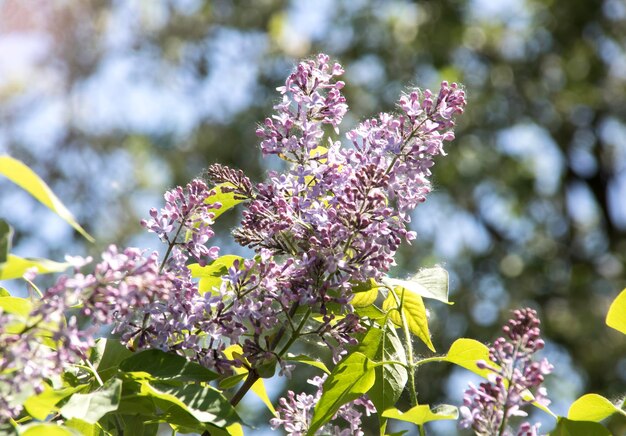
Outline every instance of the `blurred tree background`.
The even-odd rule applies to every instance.
[[[439,262],[450,271],[453,307],[431,304],[431,329],[436,347],[443,352],[459,335],[490,342],[510,309],[529,304],[539,310],[548,344],[546,351],[557,368],[549,386],[557,413],[565,414],[570,401],[584,392],[599,392],[612,399],[626,391],[626,344],[622,336],[606,327],[603,320],[612,299],[625,287],[626,233],[626,2],[622,0],[445,0],[412,2],[395,0],[243,1],[214,0],[0,0],[0,149],[35,168],[99,241],[88,247],[68,228],[4,181],[0,181],[2,216],[17,228],[16,254],[60,258],[65,252],[97,254],[107,243],[159,248],[155,238],[145,234],[137,222],[153,206],[160,207],[163,191],[197,176],[213,161],[241,168],[256,181],[277,162],[261,158],[254,133],[256,124],[271,113],[275,92],[298,59],[325,51],[345,66],[346,93],[351,111],[343,125],[349,126],[380,111],[392,111],[399,93],[409,85],[436,88],[441,80],[463,82],[470,102],[457,130],[457,138],[434,168],[435,193],[415,212],[412,224],[419,240],[402,250],[396,274],[402,275]],[[421,403],[460,402],[465,374],[437,365],[418,374]],[[237,214],[228,214],[223,231],[236,224]],[[237,250],[225,236],[223,253]],[[454,426],[439,430],[455,434]]]

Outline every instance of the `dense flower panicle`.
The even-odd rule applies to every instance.
[[[479,368],[492,370],[489,382],[483,382],[477,387],[471,384],[464,397],[464,405],[460,409],[462,417],[460,425],[465,428],[471,428],[479,435],[503,434],[508,435],[514,434],[507,424],[511,416],[528,416],[521,408],[535,401],[545,405],[549,404],[545,388],[541,386],[545,376],[551,372],[553,367],[545,358],[538,362],[533,360],[533,355],[544,347],[544,342],[540,337],[539,320],[536,313],[532,308],[513,311],[514,317],[502,328],[508,339],[498,338],[490,349],[490,358],[493,363],[477,362]],[[517,435],[537,435],[539,424],[532,425],[526,422],[518,428]],[[535,397],[530,401],[524,392],[532,393]],[[504,433],[499,433],[501,428],[504,428]]]
[[[33,393],[41,392],[43,388],[43,380],[60,374],[67,363],[67,358],[71,353],[63,346],[56,350],[43,345],[41,336],[49,333],[48,328],[38,328],[34,326],[27,330],[25,326],[16,332],[16,327],[23,326],[25,321],[22,317],[8,313],[4,313],[0,310],[0,364],[0,423],[4,422],[10,418],[14,418],[21,412],[23,400]],[[52,323],[51,319],[42,319],[40,323]],[[58,321],[54,327],[60,327]]]
[[[154,208],[150,210],[151,220],[142,220],[141,224],[149,231],[156,233],[162,241],[172,245],[179,245],[202,264],[206,263],[207,258],[214,259],[218,257],[219,247],[207,247],[206,243],[214,234],[212,227],[214,215],[212,211],[221,207],[220,203],[207,203],[207,199],[216,192],[208,188],[205,182],[199,179],[195,179],[191,182],[184,189],[180,186],[167,192],[164,196],[166,202],[164,208],[159,212]]]
[[[349,303],[354,283],[381,278],[394,264],[394,255],[403,241],[413,241],[416,233],[407,229],[411,211],[431,191],[429,178],[434,156],[444,154],[443,142],[453,140],[454,117],[463,112],[466,97],[458,85],[443,82],[438,94],[416,90],[400,98],[398,115],[381,113],[346,134],[352,146],[344,149],[339,141],[325,140],[325,124],[337,130],[348,108],[341,92],[343,68],[322,54],[311,60],[301,62],[279,90],[282,96],[275,113],[257,130],[263,154],[277,154],[292,164],[285,173],[270,173],[266,181],[255,186],[242,172],[214,163],[205,174],[216,190],[199,179],[166,192],[164,208],[150,210],[150,218],[141,223],[169,246],[162,264],[156,253],[147,255],[139,250],[108,247],[91,275],[78,272],[84,261],[75,258],[75,275],[60,278],[36,306],[34,318],[55,323],[54,338],[62,345],[55,350],[33,347],[34,336],[15,346],[11,335],[3,335],[6,316],[0,314],[0,344],[37,362],[49,359],[39,368],[23,371],[28,380],[41,379],[79,359],[93,342],[93,333],[104,324],[114,323],[114,331],[130,349],[155,348],[175,352],[222,374],[231,374],[233,367],[279,364],[281,374],[289,375],[292,367],[281,358],[291,343],[288,338],[306,335],[326,344],[338,362],[363,328]],[[241,225],[233,232],[235,241],[256,251],[253,259],[235,260],[220,277],[220,284],[202,294],[187,265],[193,257],[202,267],[218,256],[218,247],[209,247],[215,211],[223,206],[210,200],[218,190],[247,202]],[[323,379],[315,378],[316,396],[289,393],[272,424],[294,435],[306,434],[314,404],[320,398]],[[360,435],[361,413],[353,406],[360,406],[369,414],[374,410],[368,399],[359,399],[338,410],[335,423],[324,427],[325,434]],[[81,301],[80,313],[95,321],[89,329],[78,329],[75,317],[64,322],[64,312]],[[526,366],[521,373],[519,386],[537,382],[549,368]],[[542,342],[516,323],[507,333],[524,337],[526,347],[538,347]],[[493,361],[504,362],[511,352],[506,342],[494,344]],[[27,368],[28,360],[0,361],[0,371],[5,367]],[[224,351],[231,345],[240,345],[242,354],[230,359]],[[6,386],[0,378],[0,399]],[[0,402],[0,407],[7,411],[11,405]],[[490,395],[498,401],[495,390]]]
[[[221,185],[222,192],[233,192],[236,199],[243,200],[247,200],[254,197],[254,189],[250,180],[241,170],[233,169],[220,164],[211,164],[206,172],[206,177],[215,185]]]
[[[336,130],[347,110],[346,101],[340,91],[345,84],[340,81],[333,82],[336,76],[342,75],[344,71],[339,64],[330,65],[328,55],[319,54],[316,59],[299,63],[295,70],[287,79],[284,87],[279,87],[278,91],[282,94],[282,101],[274,107],[277,112],[272,118],[267,118],[262,126],[257,129],[257,135],[262,139],[261,149],[264,154],[282,154],[300,162],[309,158],[309,152],[319,146],[323,135],[322,124],[331,124]]]
[[[273,429],[282,427],[289,436],[302,436],[306,435],[311,423],[314,408],[321,397],[323,390],[323,384],[328,376],[324,375],[320,377],[315,377],[307,381],[318,389],[313,396],[305,393],[296,394],[292,391],[288,391],[287,396],[280,399],[276,417],[269,421]],[[361,436],[365,434],[361,428],[363,412],[368,416],[377,412],[373,404],[365,395],[342,406],[333,417],[331,421],[318,430],[316,434],[339,436]]]
[[[0,384],[0,422],[16,417],[21,411],[23,400],[32,394],[41,392],[44,387],[44,380],[54,378],[59,375],[70,365],[84,359],[88,351],[94,344],[93,334],[96,328],[78,329],[76,317],[72,316],[66,319],[65,313],[77,300],[65,293],[57,295],[53,292],[47,292],[44,299],[34,302],[31,310],[27,317],[12,313],[4,313],[0,307]],[[43,343],[43,337],[54,343],[54,349]],[[79,258],[70,259],[76,266],[84,263]],[[28,272],[26,279],[31,280],[35,278],[32,272]],[[60,281],[68,280],[65,276]]]
[[[136,310],[153,302],[167,299],[171,291],[175,277],[172,273],[160,272],[159,260],[156,252],[146,256],[138,248],[127,248],[121,252],[112,244],[102,255],[102,261],[95,266],[93,273],[85,275],[79,272],[70,277],[62,276],[55,285],[47,290],[38,310],[42,313],[46,313],[56,306],[63,304],[66,308],[73,304],[82,303],[80,310],[81,314],[92,319],[98,325],[106,325],[114,322],[123,323],[136,316]]]

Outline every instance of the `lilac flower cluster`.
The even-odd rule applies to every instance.
[[[111,245],[92,273],[61,277],[35,306],[29,322],[15,337],[13,314],[0,314],[0,347],[7,349],[0,361],[0,375],[6,370],[20,372],[24,378],[0,378],[0,398],[17,383],[42,379],[60,373],[64,367],[83,358],[100,326],[113,323],[114,331],[130,349],[156,348],[177,353],[221,373],[229,373],[233,366],[247,366],[249,374],[260,378],[259,367],[278,364],[287,376],[292,368],[282,358],[294,341],[305,334],[327,344],[337,362],[363,329],[349,304],[353,284],[382,277],[394,263],[394,256],[400,244],[416,237],[408,228],[410,210],[423,201],[430,190],[429,178],[434,156],[444,154],[444,143],[453,139],[454,118],[465,109],[465,93],[455,84],[442,83],[439,94],[416,90],[399,98],[397,115],[382,113],[346,134],[352,147],[342,148],[340,142],[324,138],[328,125],[337,132],[348,109],[342,93],[342,67],[323,54],[312,60],[301,62],[279,90],[282,96],[275,113],[257,130],[263,153],[278,155],[292,165],[283,173],[270,172],[268,180],[255,186],[241,171],[214,164],[206,176],[217,188],[212,189],[200,178],[167,192],[162,210],[150,209],[150,217],[141,224],[168,245],[164,258],[131,248],[121,251]],[[223,206],[214,200],[218,192],[247,202],[241,225],[233,233],[237,243],[255,249],[255,258],[230,262],[217,287],[202,293],[187,264],[194,258],[201,268],[218,257],[219,247],[209,247],[216,211]],[[298,435],[305,430],[313,404],[321,394],[314,396],[300,395],[281,400],[281,414],[272,423]],[[337,415],[348,425],[327,427],[330,434],[359,434],[360,416],[352,406],[363,406],[368,414],[374,409],[369,401],[362,399],[341,408]],[[78,329],[76,317],[64,318],[71,306],[94,321],[90,328]],[[55,349],[38,345],[43,330],[52,333]],[[224,350],[231,345],[240,345],[244,355],[229,359]],[[15,416],[14,401],[0,400],[0,408]],[[324,379],[313,380],[320,390]]]
[[[212,227],[214,215],[212,210],[221,208],[221,203],[207,201],[211,195],[215,195],[215,191],[208,188],[205,182],[199,179],[193,179],[184,189],[180,186],[167,192],[164,196],[166,201],[165,207],[159,213],[154,207],[150,211],[151,220],[142,220],[141,224],[149,231],[156,233],[163,242],[167,243],[170,247],[179,246],[202,264],[206,264],[207,258],[214,259],[218,256],[219,247],[207,247],[206,243],[214,234]]]
[[[75,270],[73,276],[63,276],[36,301],[27,317],[20,318],[14,314],[0,313],[0,348],[3,352],[0,356],[0,387],[0,410],[8,410],[4,418],[16,416],[22,408],[12,401],[23,393],[31,385],[37,393],[43,389],[43,380],[57,376],[70,366],[85,359],[90,348],[95,345],[94,338],[99,328],[106,325],[115,324],[117,329],[123,326],[136,326],[141,323],[140,313],[135,309],[148,306],[157,301],[166,301],[178,282],[176,276],[169,272],[160,272],[158,255],[154,253],[146,257],[140,250],[129,248],[121,252],[114,246],[110,246],[102,255],[102,261],[95,266],[93,273],[84,275],[78,269],[92,259],[74,259]],[[92,322],[88,327],[79,328],[78,317],[89,317]],[[66,317],[69,309],[78,309],[76,314]]]
[[[302,436],[306,435],[311,423],[314,408],[323,393],[322,387],[327,375],[307,380],[311,384],[318,388],[314,395],[304,393],[296,394],[292,391],[288,391],[287,397],[280,398],[276,416],[269,421],[273,429],[283,427],[288,436]],[[343,405],[333,417],[331,421],[318,430],[318,434],[337,436],[361,436],[365,434],[361,428],[361,418],[364,412],[368,416],[377,412],[373,404],[365,395],[353,401]]]
[[[417,91],[402,97],[399,103],[400,115],[381,114],[379,118],[366,121],[347,135],[355,147],[343,149],[338,142],[324,142],[324,124],[337,130],[348,108],[340,91],[344,85],[338,78],[343,72],[341,66],[329,62],[328,55],[319,55],[317,59],[301,62],[279,90],[283,100],[275,107],[276,114],[257,130],[263,154],[277,154],[292,163],[291,168],[283,173],[270,173],[269,180],[254,187],[241,172],[218,165],[210,166],[207,178],[247,202],[241,226],[233,232],[236,242],[255,249],[257,256],[253,259],[235,263],[222,278],[222,286],[202,296],[183,267],[186,255],[205,258],[215,255],[215,247],[206,252],[201,246],[211,236],[212,212],[220,204],[207,204],[211,193],[204,183],[196,180],[185,189],[178,188],[166,194],[166,205],[160,214],[154,209],[144,225],[171,246],[182,249],[172,251],[174,261],[165,268],[175,273],[179,284],[166,302],[157,302],[139,309],[143,316],[141,345],[177,351],[221,372],[243,362],[227,360],[222,351],[230,344],[241,344],[246,362],[253,366],[274,360],[281,364],[282,373],[289,373],[289,368],[281,359],[282,345],[291,335],[314,334],[329,346],[336,361],[362,329],[348,304],[353,283],[381,277],[394,263],[394,255],[401,242],[412,240],[416,235],[407,229],[408,211],[424,198],[430,187],[428,180],[433,156],[443,153],[443,142],[453,139],[454,116],[463,112],[464,94],[457,85],[443,83],[437,98],[429,91]],[[192,240],[192,247],[178,242],[181,227],[202,236]],[[297,307],[310,307],[309,313],[321,314],[321,322],[306,322]],[[127,324],[115,330],[128,339],[132,327]],[[342,316],[328,309],[331,303],[339,304]]]
[[[63,367],[60,363],[64,364],[68,354],[67,349],[63,347],[56,351],[42,343],[48,332],[47,328],[41,328],[40,325],[52,323],[51,319],[35,321],[31,324],[25,324],[26,319],[15,314],[4,313],[0,310],[0,363],[0,423],[18,416],[22,409],[22,401],[33,393],[37,393],[43,390],[43,380],[58,375]],[[73,334],[75,330],[75,325],[67,325],[67,331]],[[58,321],[54,325],[59,326]],[[82,344],[87,342],[78,341]]]
[[[338,127],[347,109],[340,91],[344,83],[332,81],[344,71],[337,65],[329,66],[327,56],[321,54],[316,61],[302,62],[281,89],[283,100],[276,108],[278,113],[256,132],[263,139],[261,147],[264,154],[279,154],[294,163],[285,174],[271,173],[268,182],[257,185],[256,195],[243,214],[242,226],[234,231],[235,238],[241,245],[270,250],[274,256],[287,255],[293,260],[292,270],[302,277],[314,278],[314,287],[305,284],[296,294],[312,296],[318,304],[332,300],[343,305],[349,299],[352,283],[382,277],[394,263],[394,255],[401,242],[414,240],[416,234],[406,228],[410,218],[408,211],[424,200],[431,187],[428,179],[434,156],[443,153],[443,142],[453,140],[454,116],[463,112],[465,101],[464,93],[457,85],[444,82],[436,99],[430,91],[414,91],[399,100],[400,115],[384,114],[362,123],[346,135],[354,147],[341,149],[339,142],[323,143],[321,139],[322,124],[326,123]],[[329,297],[328,289],[338,291],[335,297]]]
[[[498,338],[490,349],[490,363],[482,361],[478,363],[479,368],[490,370],[489,382],[482,383],[477,387],[471,384],[464,397],[464,405],[460,409],[462,417],[460,425],[465,428],[472,428],[477,435],[514,435],[508,424],[509,418],[513,416],[526,417],[527,413],[521,409],[534,401],[544,405],[550,404],[543,386],[544,376],[551,372],[553,367],[545,358],[538,362],[533,360],[533,355],[544,347],[544,342],[540,337],[539,320],[536,313],[532,308],[513,311],[514,317],[502,328],[508,339],[503,337]],[[517,436],[537,436],[539,424],[532,425],[524,421],[517,430]]]
[[[305,61],[298,64],[295,71],[288,77],[284,86],[277,88],[283,97],[281,103],[275,106],[277,113],[271,118],[266,119],[264,125],[257,130],[257,135],[262,139],[261,148],[264,154],[279,154],[299,162],[306,162],[310,156],[310,152],[318,147],[323,136],[322,124],[330,124],[337,130],[348,108],[344,98],[340,91],[346,85],[341,81],[333,82],[334,77],[342,75],[344,71],[342,67],[336,63],[331,66],[327,55],[319,54],[316,60]]]

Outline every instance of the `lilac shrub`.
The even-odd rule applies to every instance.
[[[144,225],[170,246],[172,256],[164,271],[173,271],[177,276],[176,289],[165,302],[160,301],[140,309],[144,320],[140,347],[155,347],[191,356],[207,367],[222,372],[246,362],[252,367],[274,361],[285,368],[282,358],[291,337],[316,334],[331,349],[337,361],[362,329],[349,304],[353,283],[381,278],[394,263],[394,255],[401,242],[412,240],[416,235],[406,228],[410,220],[408,212],[424,199],[431,186],[428,180],[434,156],[443,153],[443,142],[453,140],[454,116],[464,111],[464,92],[455,84],[444,83],[436,97],[429,91],[414,91],[399,100],[400,115],[383,114],[363,123],[346,134],[354,147],[342,149],[340,141],[324,140],[326,124],[337,130],[348,108],[340,91],[345,83],[335,80],[344,72],[340,65],[330,63],[327,55],[320,55],[314,60],[301,62],[279,90],[283,99],[275,107],[276,113],[257,130],[263,153],[279,155],[292,164],[284,173],[271,172],[267,181],[254,186],[242,173],[220,165],[210,166],[207,175],[213,184],[226,184],[226,189],[247,202],[241,226],[233,231],[236,242],[255,249],[256,258],[234,263],[223,277],[220,288],[201,295],[183,266],[187,258],[193,257],[202,262],[216,255],[217,248],[203,248],[211,234],[212,209],[219,209],[219,204],[205,204],[211,192],[202,181],[195,180],[184,189],[178,188],[166,194],[166,205],[159,213],[153,209]],[[244,358],[229,360],[222,351],[231,344],[241,344]],[[128,339],[133,327],[128,324],[115,329]],[[314,312],[322,315],[323,323],[307,322]],[[333,312],[328,309],[332,302],[342,309]],[[306,307],[305,316],[297,315],[298,307]],[[182,241],[178,239],[186,233],[192,233]]]
[[[431,192],[430,176],[435,156],[445,155],[444,144],[454,139],[454,118],[465,110],[465,94],[458,84],[443,82],[438,93],[416,89],[400,97],[396,114],[382,113],[346,133],[347,148],[336,137],[349,106],[341,92],[343,68],[322,54],[300,63],[279,90],[281,98],[273,114],[257,130],[263,155],[278,155],[288,163],[284,172],[270,172],[266,180],[255,185],[240,171],[216,164],[210,166],[205,176],[213,187],[201,178],[167,192],[162,210],[152,209],[142,225],[168,246],[163,257],[132,248],[121,250],[111,246],[91,273],[62,276],[35,306],[31,315],[38,325],[25,326],[18,336],[7,333],[7,315],[0,313],[0,344],[5,350],[0,361],[0,389],[20,391],[15,383],[40,385],[42,380],[85,358],[100,327],[112,324],[114,333],[130,350],[156,349],[177,354],[225,377],[244,367],[248,376],[229,402],[234,406],[259,378],[273,376],[276,365],[285,376],[294,368],[285,355],[302,336],[328,346],[336,363],[340,361],[366,328],[350,304],[355,286],[370,280],[381,280],[391,268],[400,243],[413,241],[416,233],[409,230],[410,212]],[[220,201],[225,198],[244,203],[242,223],[232,232],[236,242],[255,251],[252,259],[219,257],[219,247],[209,245],[215,218],[227,208]],[[295,435],[305,432],[315,403],[322,394],[323,379],[315,378],[316,395],[289,393],[271,424]],[[361,434],[358,407],[370,415],[375,406],[364,396],[338,409],[334,421],[322,428],[332,434]],[[39,328],[52,325],[51,332],[59,347],[44,352],[32,344]],[[78,329],[75,315],[63,318],[69,307],[78,305],[78,313],[94,321],[88,328]],[[211,271],[219,282],[202,291],[195,271]],[[19,414],[19,408],[0,403],[7,417]],[[9,382],[4,370],[19,371],[22,377]]]
[[[483,382],[477,387],[471,384],[464,397],[464,405],[460,409],[462,417],[460,425],[465,428],[472,428],[477,435],[509,435],[530,436],[537,435],[539,426],[525,422],[520,425],[515,434],[509,425],[509,418],[514,417],[526,417],[527,413],[521,409],[535,401],[545,406],[549,404],[546,394],[546,390],[542,385],[544,376],[552,372],[553,366],[544,358],[538,362],[534,360],[534,354],[544,348],[544,342],[540,337],[539,320],[536,313],[532,308],[513,311],[514,317],[502,328],[507,337],[499,337],[490,348],[490,362],[478,361],[479,368],[491,371],[488,382]]]

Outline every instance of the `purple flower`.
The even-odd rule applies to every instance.
[[[323,392],[322,387],[327,376],[315,377],[307,381],[318,389],[313,396],[305,393],[296,394],[292,391],[288,391],[287,397],[280,398],[276,416],[269,421],[274,430],[281,426],[289,436],[302,436],[306,434],[310,426],[315,405],[319,402]],[[361,436],[365,434],[361,428],[361,418],[364,412],[368,416],[377,412],[373,404],[365,395],[340,407],[329,423],[325,424],[316,434],[339,436]]]
[[[533,360],[533,355],[544,347],[544,342],[540,337],[539,320],[536,313],[532,308],[513,311],[514,317],[502,328],[507,337],[499,337],[490,349],[490,360],[498,366],[483,361],[477,363],[478,368],[491,370],[488,382],[483,382],[477,387],[472,384],[465,393],[464,404],[460,409],[461,417],[460,425],[464,428],[471,428],[479,435],[490,435],[494,434],[513,435],[512,431],[508,426],[509,418],[513,416],[526,417],[527,413],[521,409],[530,404],[528,393],[534,394],[534,400],[545,405],[549,404],[545,388],[541,386],[545,376],[551,372],[553,367],[545,358],[538,362]],[[537,435],[538,425],[523,423],[518,430],[517,435]]]
[[[150,210],[151,220],[142,220],[141,224],[148,230],[157,234],[162,241],[168,243],[171,248],[176,245],[181,247],[202,264],[206,263],[207,258],[214,259],[218,257],[219,247],[207,247],[206,243],[214,234],[212,227],[214,215],[212,211],[221,207],[220,203],[207,203],[208,198],[215,193],[207,187],[206,183],[199,179],[195,179],[187,185],[185,189],[180,186],[167,192],[164,196],[166,201],[164,208],[159,212],[154,208]]]
[[[347,110],[345,100],[340,91],[345,84],[340,81],[333,82],[334,78],[343,74],[344,70],[339,64],[330,65],[328,55],[320,54],[316,59],[299,63],[296,69],[287,79],[284,86],[276,88],[282,95],[282,101],[273,108],[278,112],[271,118],[267,118],[262,126],[257,129],[257,135],[262,139],[261,148],[264,154],[281,154],[297,162],[303,162],[309,159],[309,152],[318,147],[323,136],[322,124],[331,124],[336,130]]]

